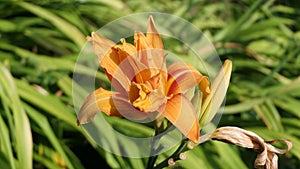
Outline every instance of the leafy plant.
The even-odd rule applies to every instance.
[[[3,1],[0,5],[0,145],[0,167],[9,168],[64,168],[99,168],[104,166],[108,168],[140,168],[146,164],[146,159],[137,159],[125,158],[111,154],[100,148],[82,129],[76,125],[76,116],[73,109],[72,92],[72,75],[78,54],[82,46],[86,42],[85,37],[107,23],[122,16],[137,12],[154,11],[166,12],[186,19],[202,30],[208,38],[212,40],[222,60],[229,59],[233,61],[233,69],[232,78],[227,95],[226,105],[219,126],[233,125],[253,131],[265,139],[270,140],[279,138],[291,140],[294,146],[292,150],[285,155],[280,156],[279,168],[300,168],[300,137],[299,133],[300,123],[299,101],[300,95],[300,54],[299,9],[296,1],[285,1],[263,0],[253,1],[249,0],[235,1],[200,1],[196,0],[167,2],[162,0],[154,1],[123,1],[119,0],[113,1],[94,0],[78,1],[69,0],[61,1]],[[252,168],[256,154],[251,151],[217,142],[207,142],[186,153],[186,160],[176,162],[175,166],[186,168]],[[124,120],[109,118],[110,123],[121,130],[125,127],[139,128],[141,133],[147,134],[154,132],[146,127],[136,126]],[[82,73],[92,77],[93,72],[89,65],[81,64],[79,69]],[[104,86],[109,85],[104,73],[99,71],[96,78]],[[184,47],[175,42],[170,44],[178,53],[185,51]],[[173,152],[168,152],[158,158],[159,163]]]

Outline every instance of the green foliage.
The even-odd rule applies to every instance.
[[[231,59],[234,67],[227,97],[226,106],[219,126],[235,125],[253,131],[266,139],[290,139],[294,145],[293,149],[288,153],[279,157],[279,168],[299,169],[300,163],[300,60],[300,23],[299,2],[289,1],[260,0],[256,1],[247,0],[237,1],[202,1],[198,0],[180,1],[137,1],[133,0],[125,1],[118,0],[114,1],[96,0],[75,1],[71,0],[57,1],[39,0],[41,1],[4,1],[0,3],[0,161],[1,167],[14,169],[23,168],[99,168],[105,166],[109,168],[140,168],[146,164],[146,159],[132,159],[113,155],[100,148],[76,123],[76,117],[72,100],[72,73],[74,69],[76,58],[85,42],[85,37],[107,23],[119,17],[137,12],[154,11],[167,12],[186,19],[204,31],[215,45],[222,60]],[[186,153],[187,159],[182,161],[178,161],[175,166],[179,168],[252,168],[256,153],[230,145],[216,142],[210,142],[201,145]],[[154,131],[147,127],[124,120],[109,118],[109,122],[117,129],[121,131],[127,128],[132,132],[137,127],[141,136],[150,135]],[[77,65],[80,73],[93,76],[93,71],[86,65]],[[103,72],[98,72],[96,77],[104,86],[109,84]],[[168,45],[179,51],[184,51],[183,47],[174,42]],[[115,140],[109,140],[115,150],[121,148]],[[158,157],[158,162],[163,161],[171,151]]]

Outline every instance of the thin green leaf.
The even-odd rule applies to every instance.
[[[23,102],[23,107],[24,105],[25,109],[30,117],[36,123],[46,136],[50,142],[64,160],[66,163],[67,167],[71,169],[74,168],[79,168],[79,165],[75,167],[72,164],[68,157],[64,151],[63,147],[61,145],[60,141],[56,136],[53,131],[46,117],[28,105],[24,103]]]
[[[299,103],[300,103],[299,100],[296,99],[291,97],[285,96],[281,96],[283,97],[279,97],[275,99],[274,98],[274,102],[276,105],[277,106],[284,110],[285,110],[290,113],[296,116],[296,117],[300,118]]]
[[[24,59],[28,59],[28,63],[29,62],[35,65],[37,67],[34,69],[38,69],[43,71],[52,70],[66,70],[69,72],[73,72],[75,66],[76,66],[76,73],[81,74],[89,75],[93,77],[96,76],[96,79],[97,78],[105,83],[109,82],[109,81],[105,75],[105,74],[100,72],[96,72],[95,68],[93,69],[88,67],[81,64],[77,64],[75,65],[75,61],[72,61],[68,59],[51,57],[43,55],[39,55],[19,47],[6,43],[1,43],[0,41],[0,48],[11,51],[19,56]],[[95,59],[97,57],[90,56],[87,58],[91,59]],[[37,70],[33,70],[31,71],[35,71]]]
[[[19,93],[21,98],[31,104],[58,118],[75,127],[75,129],[79,129],[76,126],[76,121],[77,121],[74,113],[69,109],[56,97],[52,95],[44,95],[35,90],[35,89],[25,82],[19,80],[15,80],[17,88],[19,89]]]
[[[5,92],[6,92],[6,95],[2,95],[2,97],[8,97],[8,98],[10,102],[9,104],[13,114],[14,123],[15,127],[16,143],[16,151],[18,159],[18,166],[21,166],[25,169],[31,169],[32,167],[32,149],[33,145],[31,132],[30,125],[28,118],[21,104],[20,98],[19,98],[18,94],[18,90],[13,80],[13,78],[7,69],[1,64],[0,65],[0,83],[3,87]]]
[[[9,136],[9,132],[7,126],[6,126],[4,121],[1,115],[0,116],[0,152],[2,152],[0,159],[1,157],[4,160],[3,158],[5,158],[5,162],[6,160],[8,164],[7,163],[8,167],[7,168],[15,169],[16,168],[14,160],[13,152],[11,142]],[[2,162],[1,163],[2,165]]]
[[[270,129],[276,131],[282,131],[283,129],[280,119],[280,117],[277,111],[274,107],[274,106],[270,100],[266,100],[268,101],[266,103],[254,106],[254,110],[258,115],[264,122],[267,126]]]
[[[258,0],[253,3],[251,7],[241,16],[237,22],[231,24],[217,34],[214,38],[215,41],[219,41],[223,39],[225,39],[229,40],[237,35],[236,33],[241,30],[241,29],[245,23],[245,22],[249,21],[249,18],[251,18],[252,14],[256,11],[260,9],[260,7],[263,3],[267,3],[263,0]]]
[[[10,164],[9,159],[8,160],[4,153],[0,151],[0,163],[2,168],[8,169],[12,168]]]
[[[1,24],[0,31],[3,32],[12,32],[16,30],[17,26],[17,25],[10,21],[6,20],[0,19],[0,26]]]
[[[74,42],[76,43],[78,47],[82,47],[86,41],[85,38],[85,36],[74,26],[68,22],[64,20],[48,10],[39,6],[37,6],[33,4],[25,2],[17,2],[16,4],[25,9],[50,22],[55,26]]]
[[[60,166],[55,159],[52,160],[44,156],[44,154],[37,153],[33,153],[33,159],[46,167],[50,169],[50,168],[53,169],[60,169],[64,167],[65,166]],[[54,154],[54,153],[52,150],[51,153],[48,152],[50,152],[49,148],[47,151],[48,156],[50,154]],[[44,151],[43,149],[42,151]]]
[[[186,158],[185,160],[181,160],[175,163],[185,168],[197,168],[210,169],[214,169],[214,168],[211,163],[213,162],[202,149],[203,148],[199,146],[190,151],[186,152]]]
[[[228,145],[224,143],[218,142],[213,142],[213,144],[216,148],[219,154],[219,157],[222,159],[218,161],[221,162],[220,166],[225,169],[229,168],[234,169],[247,169],[247,167],[243,161],[237,153]]]
[[[247,100],[233,105],[229,105],[225,106],[223,113],[226,114],[234,114],[244,112],[250,110],[256,105],[261,103],[264,102],[265,99],[261,98],[263,99],[257,99]]]

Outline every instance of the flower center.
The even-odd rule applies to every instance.
[[[149,80],[145,82],[140,84],[141,83],[132,82],[130,87],[129,94],[129,99],[133,106],[141,111],[146,112],[153,112],[157,110],[160,106],[166,102],[166,97],[162,90],[158,90],[158,89],[160,81],[160,74],[158,74],[154,76]]]

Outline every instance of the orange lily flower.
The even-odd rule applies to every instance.
[[[175,62],[167,68],[166,64],[163,44],[160,36],[157,31],[152,17],[150,15],[146,36],[140,32],[135,32],[134,37],[134,45],[126,42],[125,39],[121,39],[121,44],[116,44],[97,33],[92,33],[92,37],[88,37],[88,40],[92,42],[95,54],[97,55],[101,66],[105,70],[106,74],[115,90],[116,91],[110,91],[100,88],[88,95],[81,108],[78,114],[78,123],[83,124],[93,120],[94,116],[100,111],[109,116],[125,117],[132,120],[148,122],[162,116],[166,118],[182,132],[186,137],[195,142],[199,139],[200,129],[197,114],[190,100],[185,95],[186,92],[197,85],[205,97],[209,94],[209,82],[208,77],[204,76],[191,66],[183,62]]]

